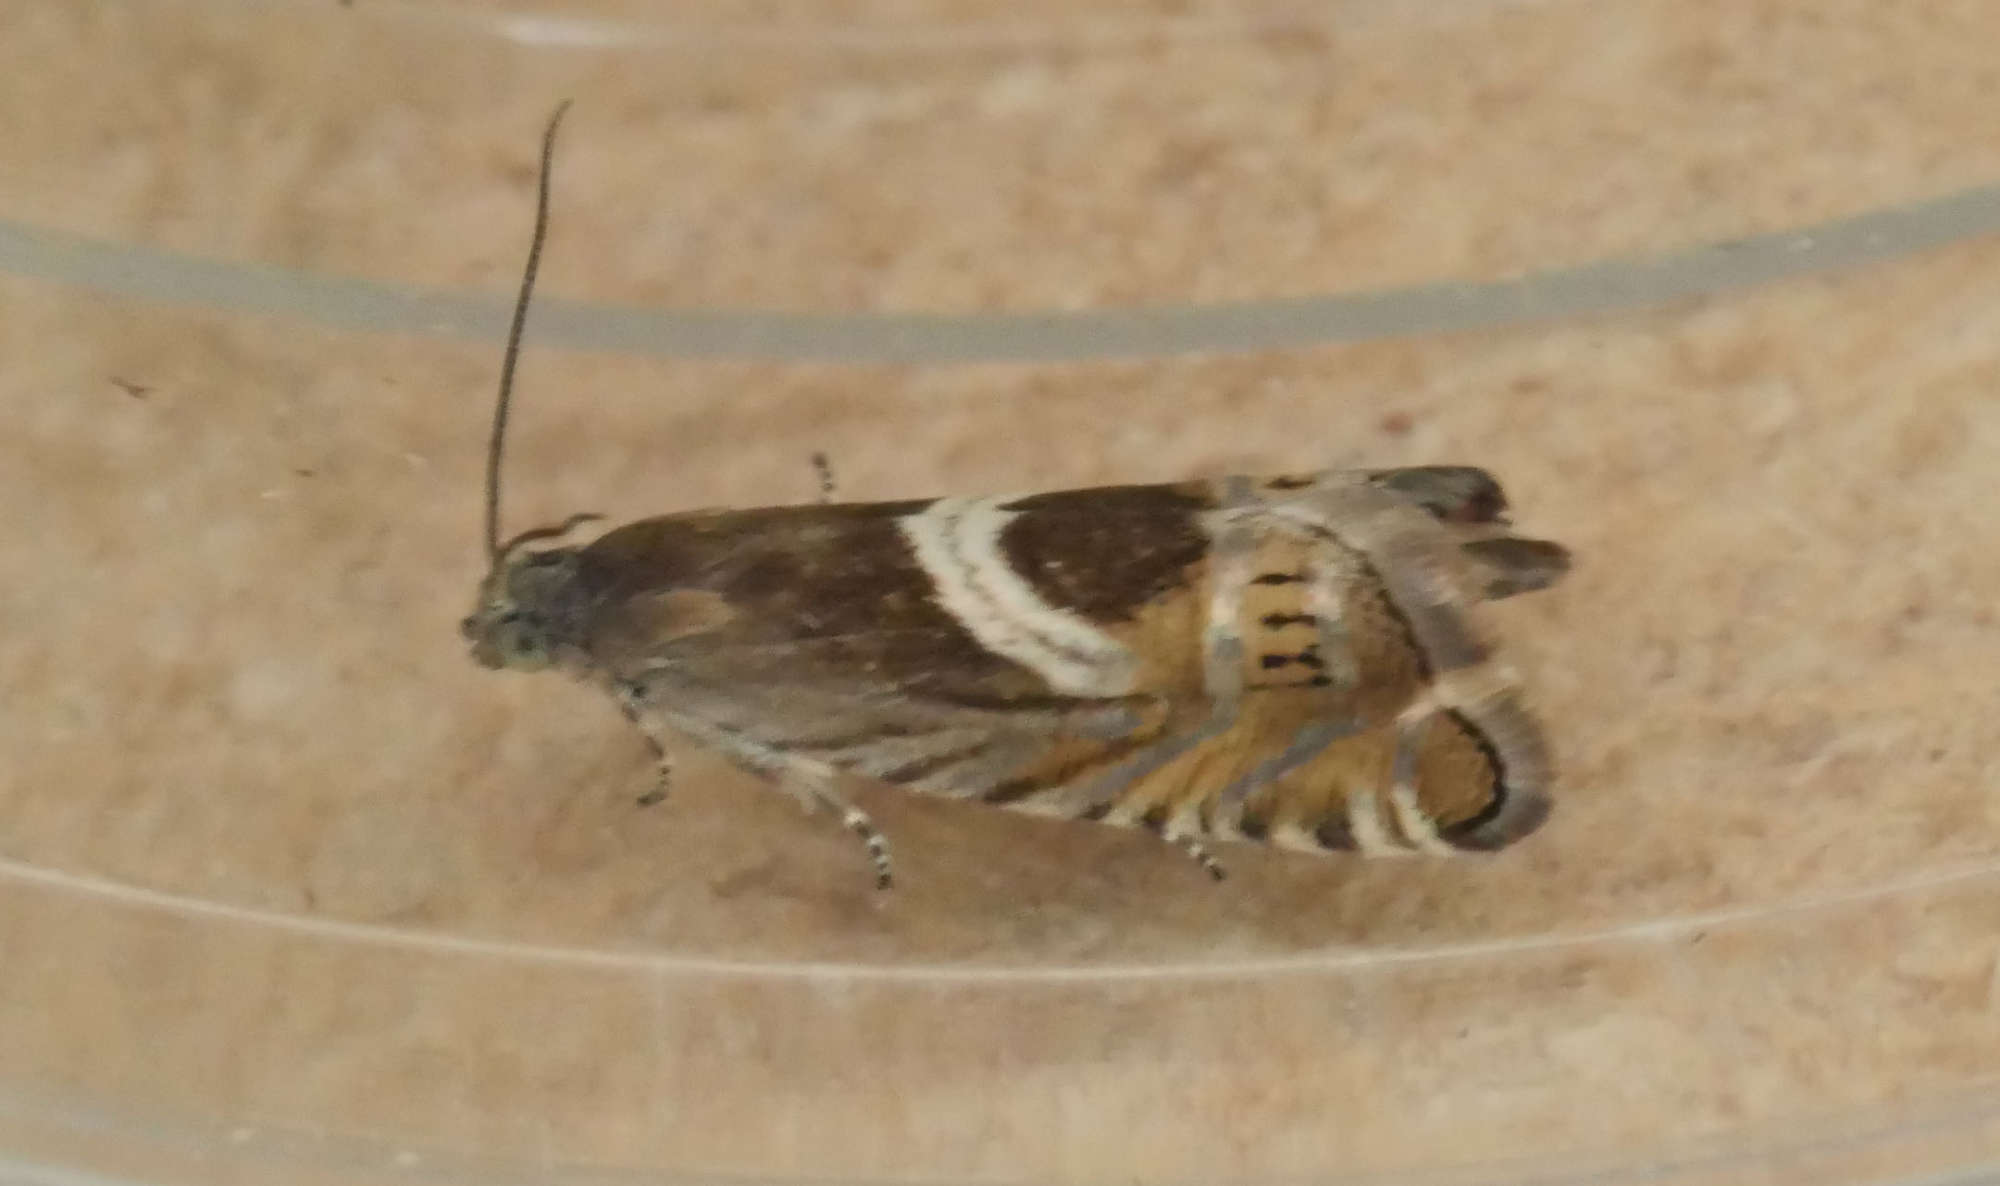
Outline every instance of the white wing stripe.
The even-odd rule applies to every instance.
[[[1137,660],[1130,650],[1079,615],[1047,603],[1012,566],[1000,549],[1000,534],[1017,513],[998,509],[1012,498],[940,499],[919,513],[902,518],[900,525],[922,568],[931,579],[938,602],[983,646],[1038,673],[1054,690],[1068,695],[1101,697],[1129,694],[1136,679]]]

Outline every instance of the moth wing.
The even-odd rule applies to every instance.
[[[1042,770],[1057,751],[1082,766],[1137,745],[1205,712],[1197,695],[1140,673],[1100,692],[1052,679],[1046,668],[1010,655],[997,627],[952,598],[953,574],[921,552],[924,524],[941,520],[934,502],[763,509],[647,520],[609,533],[582,551],[580,579],[592,590],[586,636],[594,669],[641,691],[644,708],[774,754],[813,759],[925,792],[967,797],[983,795],[1032,763]],[[1003,541],[996,530],[989,562],[1051,575],[1036,598],[1104,599],[1118,595],[1099,572],[1117,567],[1118,525],[1133,560],[1122,579],[1142,579],[1149,596],[1175,584],[1164,568],[1199,556],[1137,554],[1145,525],[1188,498],[1160,487],[1034,496],[999,518],[1025,527]],[[1065,524],[1079,530],[1068,553],[1059,544]],[[1087,550],[1110,564],[1082,563]]]
[[[1389,647],[1379,660],[1360,650],[1369,689],[1392,692],[1394,704],[1329,703],[1330,693],[1262,686],[1262,679],[1304,678],[1290,666],[1256,672],[1233,726],[1191,748],[1174,748],[1212,723],[1201,660],[1209,541],[1199,521],[1214,504],[1206,486],[1186,485],[1059,492],[1014,499],[796,507],[673,516],[620,527],[582,551],[580,577],[591,593],[587,636],[593,670],[644,692],[641,708],[745,753],[831,765],[924,792],[1119,822],[1163,823],[1221,794],[1244,834],[1282,825],[1336,848],[1348,796],[1389,781],[1396,711],[1428,677],[1418,655],[1441,656],[1456,632],[1411,651],[1391,622],[1361,633]],[[1528,811],[1502,810],[1512,788],[1518,805],[1537,803],[1546,765],[1531,727],[1500,730],[1459,713],[1431,733],[1416,757],[1425,803],[1456,847],[1494,847],[1533,828]],[[1368,478],[1466,534],[1485,598],[1543,587],[1560,577],[1568,558],[1556,545],[1494,536],[1505,500],[1481,471],[1395,471]],[[1067,663],[1078,651],[1052,623],[1080,622],[1137,660],[1128,673]],[[1245,604],[1248,619],[1296,623],[1302,606]],[[1276,487],[1355,483],[1351,475],[1275,482]],[[1456,615],[1424,602],[1424,623],[1455,625]],[[1403,577],[1372,573],[1356,590]],[[1418,665],[1387,679],[1386,661]]]

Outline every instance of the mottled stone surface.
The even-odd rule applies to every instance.
[[[539,348],[525,359],[508,520],[810,499],[820,449],[855,499],[1043,488],[1237,470],[1476,461],[1505,478],[1522,524],[1575,550],[1570,579],[1488,616],[1548,722],[1564,770],[1555,817],[1532,841],[1492,861],[1354,864],[1233,851],[1220,888],[1147,837],[863,793],[898,852],[900,889],[875,897],[851,837],[695,752],[666,806],[636,811],[649,760],[612,705],[582,688],[476,669],[454,630],[480,572],[477,481],[498,343],[421,332],[256,312],[248,283],[165,303],[66,282],[48,258],[0,277],[0,906],[0,1153],[120,1178],[182,1182],[787,1178],[945,1181],[1530,1180],[1560,1171],[1671,1183],[1862,1183],[1980,1163],[2000,1150],[1994,797],[2000,581],[2000,239],[1975,237],[1902,258],[1644,310],[1240,356],[952,366],[719,361]],[[79,238],[409,291],[507,291],[527,224],[535,132],[557,97],[574,96],[545,292],[563,299],[653,307],[964,314],[1240,301],[1507,276],[1780,231],[1942,195],[2000,177],[2000,15],[1976,3],[1336,3],[1306,19],[1276,5],[722,4],[569,3],[561,30],[395,4],[114,3],[0,14],[0,220],[45,248]]]

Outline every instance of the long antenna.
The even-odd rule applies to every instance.
[[[571,102],[565,99],[552,114],[542,140],[536,214],[532,237],[506,343],[487,458],[485,517],[485,540],[490,563],[500,556],[499,520],[500,516],[499,487],[507,418],[524,325],[546,233],[550,202],[550,180],[554,145],[559,125]]]

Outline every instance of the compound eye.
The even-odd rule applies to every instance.
[[[521,616],[510,616],[500,620],[495,626],[494,644],[506,666],[530,670],[547,666],[550,660],[545,637],[536,622]]]

